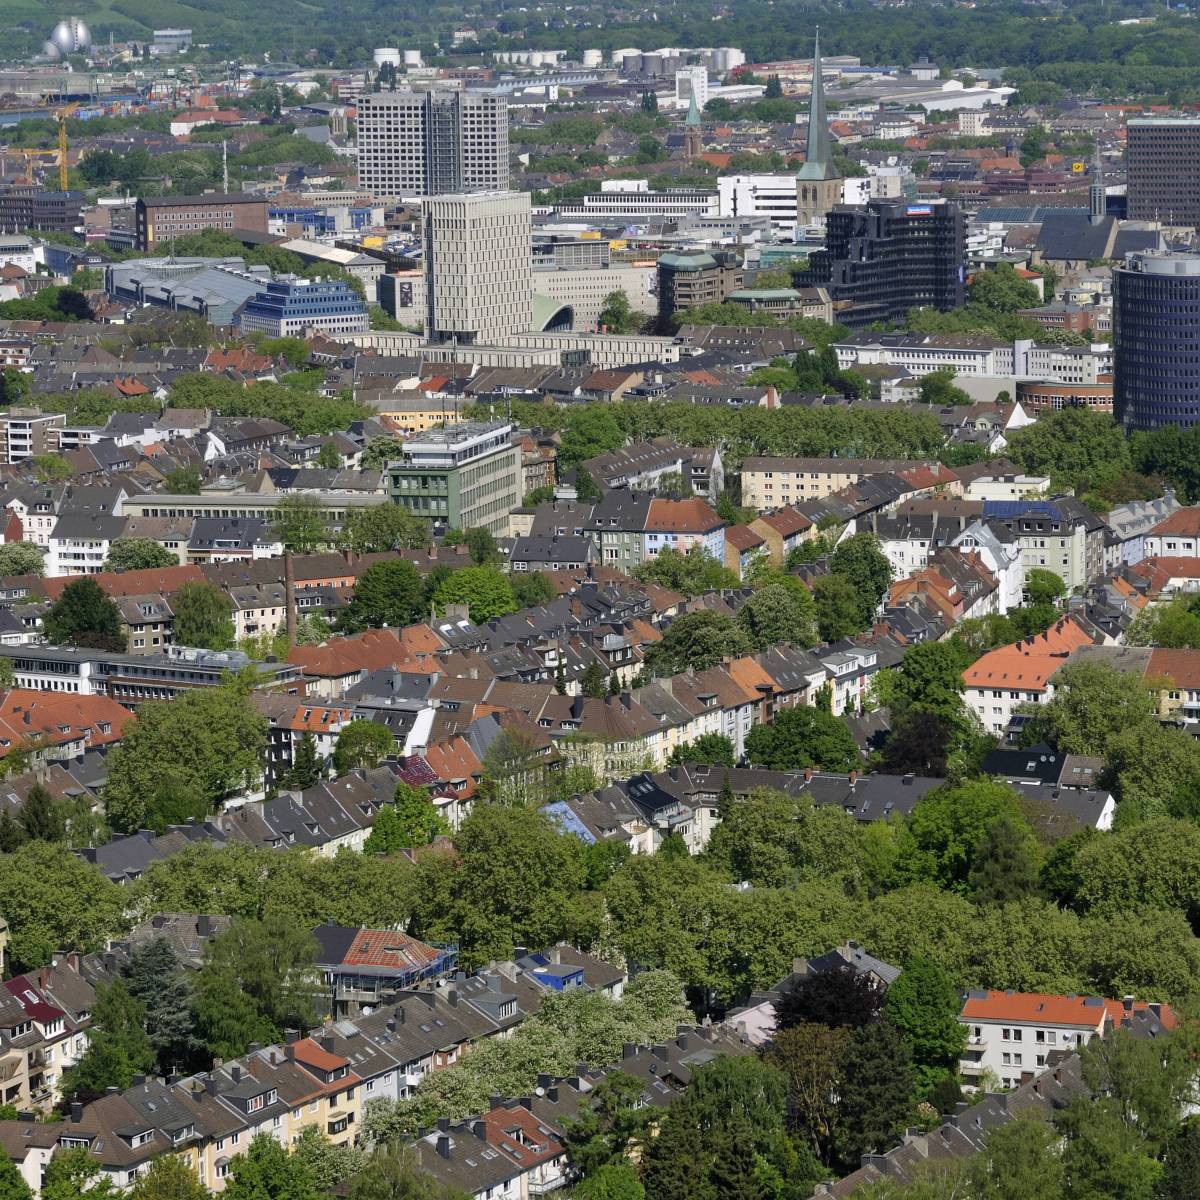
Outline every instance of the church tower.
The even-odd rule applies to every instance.
[[[806,225],[822,220],[832,207],[842,201],[842,179],[837,173],[833,163],[833,154],[826,113],[818,30],[814,42],[813,67],[805,162],[797,173],[797,231]]]
[[[703,146],[701,134],[701,116],[693,89],[690,99],[689,108],[684,121],[684,155],[689,162],[699,157],[703,150]]]

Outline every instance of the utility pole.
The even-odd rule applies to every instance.
[[[228,195],[229,191],[229,180],[227,150],[227,141],[223,139],[222,146],[222,160],[223,182],[223,194]]]

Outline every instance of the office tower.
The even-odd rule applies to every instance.
[[[533,325],[531,204],[529,193],[497,192],[428,197],[423,204],[423,248],[426,279],[426,339],[432,343],[453,342],[495,344],[512,334],[531,332]]]
[[[678,311],[712,303],[723,303],[730,293],[742,287],[744,280],[740,256],[731,251],[687,251],[661,254],[657,262],[658,316],[663,322]]]
[[[821,219],[837,204],[842,201],[843,182],[833,163],[833,153],[826,112],[818,34],[814,41],[814,52],[805,161],[796,176],[797,200],[796,225],[798,229]]]
[[[509,187],[509,151],[507,101],[503,95],[463,92],[382,92],[363,96],[357,104],[357,134],[360,187],[378,197],[412,197],[481,191],[503,191]]]
[[[1113,291],[1114,413],[1128,430],[1151,430],[1171,424],[1189,428],[1200,420],[1200,255],[1146,252],[1128,255],[1125,265],[1112,270]]]
[[[392,501],[416,516],[457,529],[483,527],[498,535],[507,532],[508,513],[522,502],[524,482],[521,451],[511,440],[512,425],[501,422],[465,422],[415,434],[404,443],[400,458],[387,466],[388,488]]]
[[[1194,118],[1131,118],[1127,123],[1127,214],[1130,219],[1160,221],[1167,225],[1200,226],[1200,119]]]
[[[335,337],[367,332],[370,326],[366,304],[344,280],[304,279],[284,277],[271,282],[244,304],[237,319],[239,328],[244,332],[262,331],[271,337],[302,337],[311,330]]]
[[[911,308],[928,307],[946,311],[962,306],[966,301],[965,280],[966,219],[955,204],[945,201],[915,203],[891,200],[873,200],[865,207],[837,205],[826,216],[826,248],[811,255],[809,269],[798,276],[798,282],[827,288],[835,305],[836,320],[854,328],[878,322],[903,321]]]
[[[174,238],[186,236],[208,229],[216,229],[224,232],[245,231],[263,235],[268,234],[268,203],[265,197],[246,193],[223,194],[215,193],[138,198],[135,213],[136,242],[139,250],[148,251],[167,244]]]

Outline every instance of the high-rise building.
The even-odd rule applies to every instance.
[[[274,337],[297,337],[312,329],[335,337],[366,332],[370,328],[366,304],[344,280],[311,280],[286,277],[268,283],[242,306],[238,319],[239,328],[244,332],[260,331]]]
[[[426,339],[433,344],[450,342],[494,344],[515,333],[529,333],[533,327],[532,243],[531,205],[529,193],[497,192],[431,196],[423,204],[423,248],[426,283]]]
[[[1200,117],[1130,118],[1127,123],[1127,215],[1130,219],[1160,221],[1167,225],[1200,226]]]
[[[1189,427],[1200,421],[1200,254],[1131,253],[1123,266],[1113,269],[1114,414],[1130,430],[1152,430],[1168,424]]]
[[[455,529],[486,528],[496,534],[506,534],[509,511],[521,504],[524,480],[521,451],[511,440],[512,425],[501,422],[466,422],[416,434],[403,444],[401,459],[387,465],[388,489],[392,500],[414,515]]]
[[[663,322],[676,312],[706,304],[724,302],[728,295],[742,286],[744,279],[740,257],[732,251],[687,251],[661,254],[657,262],[658,315]]]
[[[911,203],[904,200],[874,200],[864,207],[837,205],[826,216],[826,247],[810,255],[809,268],[798,276],[798,282],[827,288],[834,303],[836,320],[854,328],[878,322],[903,321],[911,308],[926,307],[947,311],[964,305],[966,298],[965,282],[966,218],[954,203],[946,201]]]
[[[356,118],[360,187],[377,197],[414,197],[480,191],[503,191],[509,187],[509,148],[507,102],[503,95],[450,91],[400,92],[365,94],[358,102]]]
[[[805,161],[796,176],[796,224],[798,228],[821,220],[834,206],[842,201],[843,182],[834,165],[832,144],[829,133],[824,95],[822,69],[818,34],[814,41],[814,52]]]

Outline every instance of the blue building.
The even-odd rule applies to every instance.
[[[292,277],[284,277],[269,284],[244,304],[237,322],[243,332],[262,331],[273,337],[302,336],[310,329],[335,337],[369,331],[369,319],[365,303],[344,280],[310,280]]]
[[[1114,414],[1128,430],[1153,430],[1171,423],[1185,429],[1200,421],[1200,255],[1148,252],[1128,256],[1124,266],[1113,269]]]
[[[280,221],[287,225],[300,225],[306,237],[311,236],[363,230],[375,225],[373,218],[377,210],[367,207],[342,207],[327,209],[310,206],[273,207],[268,210],[268,221],[273,222]]]

